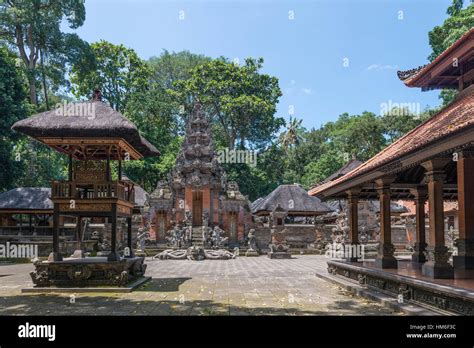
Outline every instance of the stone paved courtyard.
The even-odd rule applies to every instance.
[[[20,288],[32,285],[28,274],[33,268],[32,264],[10,265],[0,265],[0,315],[401,315],[370,301],[356,297],[332,284],[316,277],[315,272],[326,272],[326,258],[321,256],[299,255],[290,260],[271,260],[264,256],[253,258],[239,257],[234,260],[207,260],[198,262],[179,260],[148,260],[147,274],[153,278],[150,282],[133,292],[124,294],[112,293],[76,293],[73,298],[68,294],[20,294]]]

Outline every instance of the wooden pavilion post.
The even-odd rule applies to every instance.
[[[356,252],[358,249],[357,247],[359,243],[358,236],[358,204],[359,200],[360,188],[355,188],[347,191],[348,197],[348,211],[349,225],[350,231],[349,229],[350,249],[350,255],[345,255],[346,261],[351,262],[357,262],[358,258]]]
[[[77,216],[76,229],[76,249],[71,257],[76,258],[83,258],[85,257],[83,249],[82,237],[83,233],[82,228],[83,227],[82,223],[83,219],[82,216]]]
[[[425,210],[425,205],[427,198],[427,191],[425,187],[420,186],[420,187],[410,190],[410,191],[414,197],[416,216],[416,239],[414,247],[414,252],[412,255],[412,262],[423,263],[427,260],[425,254],[427,245],[426,241]]]
[[[459,154],[457,165],[458,204],[459,214],[459,238],[457,242],[458,251],[458,255],[453,257],[453,261],[455,278],[474,278],[474,151],[464,151]]]
[[[62,257],[59,251],[59,203],[54,203],[53,222],[53,249],[48,258],[48,261],[62,261]]]
[[[396,258],[394,256],[394,247],[391,238],[391,207],[390,184],[394,181],[394,177],[385,177],[377,180],[376,179],[377,191],[379,195],[380,207],[380,243],[377,257],[375,261],[376,266],[383,269],[388,268],[396,269],[398,267]]]
[[[428,261],[423,264],[422,269],[423,275],[437,279],[446,279],[453,278],[454,274],[453,267],[448,263],[449,255],[448,249],[445,245],[444,207],[443,196],[443,185],[446,175],[443,169],[449,161],[448,159],[434,159],[421,164],[428,171],[425,173],[428,184],[429,218],[429,244],[427,249],[428,257]]]
[[[111,221],[112,224],[111,229],[111,251],[109,255],[108,256],[108,261],[118,261],[120,260],[120,256],[117,252],[117,204],[113,203],[115,204],[112,204]]]
[[[132,244],[132,217],[128,217],[130,218],[127,218],[127,245],[129,249],[129,253],[128,257],[134,257],[133,249]]]

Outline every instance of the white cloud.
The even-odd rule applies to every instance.
[[[302,88],[302,92],[305,94],[310,95],[312,94],[312,89],[308,88]]]

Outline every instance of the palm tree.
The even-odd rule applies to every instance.
[[[303,121],[296,118],[292,118],[290,115],[290,119],[286,126],[286,130],[280,136],[279,143],[286,149],[287,149],[293,146],[298,145],[303,141],[303,137],[304,129],[301,125]]]

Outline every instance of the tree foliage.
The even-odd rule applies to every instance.
[[[199,65],[191,71],[190,79],[176,81],[174,94],[187,111],[191,109],[192,102],[199,100],[203,105],[216,126],[216,138],[232,150],[238,145],[239,148],[263,148],[274,138],[275,134],[284,123],[283,119],[275,116],[278,99],[282,95],[278,83],[278,78],[259,72],[263,65],[263,59],[246,59],[245,64],[241,66],[222,58]]]
[[[52,0],[10,0],[0,2],[0,37],[17,48],[20,57],[24,65],[28,81],[30,101],[33,105],[38,105],[37,87],[41,79],[47,101],[46,79],[48,75],[51,80],[57,83],[64,82],[65,63],[79,61],[89,46],[75,34],[61,32],[61,25],[63,21],[67,22],[70,28],[75,29],[81,26],[85,19],[85,9],[83,1],[71,0],[56,1]],[[41,61],[41,70],[37,67]]]
[[[84,66],[83,61],[73,66],[71,80],[73,85],[72,90],[76,97],[90,99],[93,90],[100,89],[105,100],[115,109],[119,111],[124,111],[128,102],[133,95],[143,93],[148,87],[149,77],[151,73],[149,66],[136,53],[133,49],[129,49],[122,45],[115,45],[103,40],[91,44],[94,60],[92,65]]]

